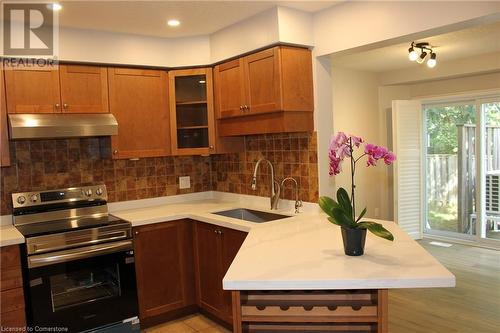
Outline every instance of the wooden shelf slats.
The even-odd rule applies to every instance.
[[[387,333],[387,290],[320,290],[312,291],[235,291],[232,298],[240,302],[233,302],[233,313],[236,333],[309,332],[313,333],[320,332],[372,332]]]

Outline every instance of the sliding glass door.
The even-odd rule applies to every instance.
[[[493,100],[480,103],[482,125],[480,129],[480,134],[483,139],[481,153],[482,156],[481,165],[482,190],[481,197],[484,204],[481,216],[483,222],[481,226],[481,238],[488,240],[495,240],[500,242],[500,206],[499,197],[500,175],[500,100]]]
[[[423,106],[425,139],[426,148],[424,154],[425,182],[425,213],[424,230],[426,234],[457,238],[480,242],[500,243],[500,207],[499,196],[500,174],[500,100],[476,100],[448,103],[430,104]]]
[[[475,175],[476,171],[475,148],[476,106],[473,101],[466,102],[428,105],[424,106],[424,113],[426,136],[425,169],[426,217],[424,232],[438,235],[465,238],[471,238],[475,233],[476,204],[475,199]]]

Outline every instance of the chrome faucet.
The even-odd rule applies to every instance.
[[[252,180],[251,185],[252,190],[256,191],[257,185],[257,173],[260,163],[264,161],[268,163],[270,167],[271,171],[271,190],[270,197],[271,209],[275,209],[275,211],[278,207],[279,198],[281,189],[280,190],[280,185],[274,178],[274,168],[272,163],[268,160],[264,158],[260,158],[257,162],[255,166]],[[276,189],[276,184],[277,186],[277,192]]]
[[[290,180],[294,182],[295,186],[295,213],[299,213],[299,208],[302,207],[302,202],[299,198],[299,193],[298,184],[296,179],[292,177],[287,177],[283,179],[281,183],[281,187],[283,187],[285,182],[288,180]]]

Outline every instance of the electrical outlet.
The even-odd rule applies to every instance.
[[[179,188],[182,189],[187,189],[191,187],[190,182],[190,176],[181,176],[183,177],[179,177]]]

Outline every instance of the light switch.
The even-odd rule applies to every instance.
[[[183,177],[179,177],[179,188],[182,189],[186,189],[191,187],[190,182],[190,176],[181,176]]]

